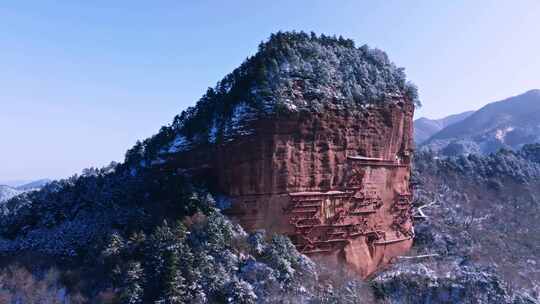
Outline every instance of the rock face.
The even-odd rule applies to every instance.
[[[203,180],[214,180],[214,191],[228,198],[231,207],[226,212],[248,230],[262,229],[290,236],[299,250],[313,257],[320,257],[329,263],[350,264],[349,268],[364,278],[410,248],[414,232],[411,225],[409,180],[413,130],[412,121],[414,106],[418,101],[415,87],[407,82],[403,70],[391,63],[384,52],[363,46],[358,49],[351,40],[295,33],[278,33],[259,46],[259,52],[205,94],[197,104],[176,117],[173,124],[145,143],[145,148],[137,147],[129,152],[128,163],[163,164],[180,172],[197,172]]]
[[[212,175],[216,177],[219,192],[227,196],[232,204],[225,212],[248,230],[265,229],[270,232],[288,235],[301,252],[329,263],[348,264],[349,268],[363,277],[367,277],[398,255],[402,255],[411,247],[414,234],[411,218],[409,182],[412,147],[412,120],[414,108],[411,102],[396,98],[385,103],[356,111],[329,109],[318,113],[306,111],[295,112],[250,122],[250,133],[225,144],[184,152],[182,157],[176,157],[175,165],[184,168],[204,168],[204,176]]]
[[[395,257],[407,251],[411,245],[414,234],[410,218],[410,195],[409,187],[413,108],[410,104],[398,101],[354,113],[339,111],[326,111],[320,114],[301,113],[276,120],[260,122],[255,135],[217,149],[215,166],[220,190],[232,198],[232,207],[228,212],[250,231],[263,228],[273,232],[289,235],[300,251],[311,256],[325,257],[327,261],[346,262],[364,278]]]

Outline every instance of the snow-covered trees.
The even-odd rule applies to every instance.
[[[168,304],[176,304],[187,303],[190,298],[189,291],[189,284],[183,276],[181,268],[181,257],[179,256],[183,253],[176,250],[167,250],[164,254],[164,267],[162,277],[162,292],[163,294],[158,302]]]
[[[209,88],[194,107],[190,107],[175,117],[171,125],[163,127],[158,134],[134,146],[126,155],[126,163],[133,165],[158,163],[167,153],[180,153],[198,146],[218,144],[232,140],[239,136],[253,135],[253,121],[259,118],[300,111],[321,111],[327,107],[351,110],[357,110],[369,104],[379,104],[389,102],[395,102],[395,98],[420,105],[417,87],[408,82],[403,68],[398,68],[383,51],[366,46],[356,47],[353,41],[342,37],[309,35],[302,32],[279,32],[271,35],[267,41],[260,44],[257,53],[247,59],[242,65],[226,76],[213,88]]]
[[[460,290],[459,294],[465,299],[467,294],[498,295],[512,289],[528,288],[538,284],[540,276],[532,265],[540,264],[540,229],[538,224],[540,200],[540,164],[533,160],[539,155],[538,145],[531,145],[519,151],[502,150],[488,155],[472,155],[449,158],[438,158],[435,154],[422,152],[415,155],[413,177],[415,206],[429,206],[422,211],[427,216],[415,223],[415,254],[438,254],[431,262],[427,259],[419,259],[416,264],[397,266],[395,270],[383,276],[385,283],[398,284],[390,287],[391,297],[400,294],[416,297],[432,296],[437,293],[429,290],[430,286],[439,286],[437,290],[445,290],[445,296],[453,292],[447,290]],[[508,289],[496,286],[502,281],[512,287]],[[507,303],[500,300],[484,300],[485,303],[496,302]],[[483,289],[480,293],[473,288]],[[528,303],[516,301],[508,303]],[[451,300],[458,303],[464,300]],[[419,278],[423,283],[418,286]]]
[[[312,262],[298,252],[289,240],[282,236],[267,237],[262,231],[249,235],[238,226],[234,225],[216,210],[212,210],[208,215],[198,214],[186,220],[187,226],[179,222],[170,225],[165,221],[148,236],[141,232],[135,234],[127,239],[112,235],[103,255],[113,264],[108,267],[120,270],[118,274],[119,280],[114,281],[115,287],[120,289],[123,303],[184,303],[269,303],[305,301],[321,299],[328,296],[325,290],[319,290],[317,270]]]
[[[487,155],[469,154],[471,155],[462,155],[455,157],[440,158],[436,155],[430,152],[420,152],[415,155],[415,166],[419,172],[428,172],[431,174],[438,174],[447,178],[456,177],[456,173],[465,175],[472,181],[479,183],[484,183],[495,180],[503,181],[508,180],[512,180],[519,183],[523,183],[540,178],[540,163],[536,161],[540,158],[540,148],[536,145],[526,145],[521,151],[500,150],[499,152]]]
[[[143,303],[143,294],[144,274],[140,262],[132,262],[128,264],[127,269],[125,273],[125,277],[122,288],[122,291],[120,295],[120,299],[123,304],[139,304]]]
[[[256,304],[257,297],[254,291],[252,286],[248,283],[244,281],[240,281],[235,279],[230,282],[226,288],[227,293],[226,296],[226,303],[237,304]]]
[[[251,125],[261,117],[267,118],[303,111],[319,111],[327,107],[358,110],[366,105],[393,102],[395,98],[408,102],[417,102],[414,88],[407,84],[403,70],[396,67],[383,52],[365,46],[357,48],[352,40],[313,34],[279,32],[259,46],[259,51],[207,92],[196,105],[177,115],[171,125],[162,127],[153,137],[138,142],[127,152],[124,164],[112,164],[104,169],[89,168],[82,175],[49,184],[43,190],[20,196],[2,205],[0,217],[0,255],[10,256],[27,252],[76,266],[81,271],[95,267],[96,277],[88,286],[105,286],[109,292],[119,291],[123,303],[190,303],[225,302],[242,303],[265,302],[267,298],[277,298],[292,302],[299,297],[308,299],[317,297],[319,293],[314,284],[318,279],[313,262],[298,253],[287,237],[267,236],[262,232],[249,236],[213,209],[213,201],[203,182],[196,182],[176,168],[161,166],[169,157],[200,146],[219,145],[242,136],[253,136]]]

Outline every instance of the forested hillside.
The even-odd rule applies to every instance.
[[[207,92],[194,106],[176,116],[171,124],[163,127],[155,136],[138,143],[127,152],[124,163],[112,163],[106,167],[85,169],[81,175],[49,183],[42,190],[21,195],[3,204],[0,219],[0,254],[5,260],[19,263],[38,275],[48,269],[58,269],[70,296],[101,301],[128,303],[183,303],[324,302],[344,296],[355,302],[361,292],[360,283],[353,281],[326,286],[336,278],[321,275],[311,261],[297,252],[288,239],[263,233],[247,234],[224,218],[216,207],[221,205],[220,198],[209,192],[211,180],[193,179],[190,173],[165,165],[176,153],[201,146],[220,144],[250,134],[249,122],[262,117],[271,117],[289,112],[320,111],[334,107],[345,111],[384,102],[392,96],[406,96],[410,101],[418,102],[416,88],[407,82],[403,70],[390,62],[384,52],[364,46],[358,47],[349,39],[302,33],[276,33],[259,46],[259,51]]]
[[[416,155],[414,172],[416,215],[416,237],[414,250],[410,255],[417,258],[404,259],[375,279],[379,292],[394,303],[538,303],[540,298],[540,273],[538,269],[540,246],[540,189],[540,144],[526,146],[518,152],[505,150],[485,156],[473,155],[442,159],[431,153],[420,153]]]
[[[385,101],[385,94],[405,94],[410,100],[418,102],[415,88],[406,81],[404,72],[391,63],[383,52],[363,46],[358,48],[348,39],[297,33],[278,33],[261,45],[257,53],[206,93],[193,108],[186,110],[154,136],[138,143],[127,152],[123,163],[85,170],[81,175],[49,183],[41,190],[20,195],[3,204],[0,216],[1,300],[10,303],[332,303],[539,303],[539,224],[540,148],[536,145],[526,146],[518,152],[504,151],[489,155],[440,159],[431,153],[418,153],[415,160],[416,236],[414,248],[408,257],[399,257],[391,267],[362,283],[342,270],[318,265],[299,253],[286,237],[258,232],[247,233],[222,215],[219,208],[225,203],[222,197],[211,192],[211,180],[193,179],[192,173],[165,165],[177,152],[203,145],[219,144],[251,132],[245,122],[266,115],[278,115],[284,111],[324,111],[326,107],[337,105],[345,110]],[[331,105],[319,103],[322,97],[336,101]]]

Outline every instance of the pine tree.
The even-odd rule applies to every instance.
[[[182,275],[180,267],[180,258],[178,252],[174,250],[169,250],[164,253],[164,261],[165,263],[164,272],[162,276],[164,290],[160,302],[167,304],[175,304],[188,303],[189,298],[188,291],[188,287],[185,279]]]
[[[227,289],[227,303],[242,304],[252,304],[256,303],[257,297],[254,292],[252,287],[248,282],[237,280],[239,279],[235,279],[230,283],[228,284]]]
[[[148,263],[147,269],[149,292],[148,294],[150,299],[158,299],[157,303],[169,304],[188,303],[191,296],[191,290],[189,289],[188,282],[196,281],[196,277],[193,273],[193,255],[189,247],[186,243],[187,230],[184,225],[178,222],[173,225],[164,222],[161,226],[157,227],[148,240],[149,242],[146,251],[146,259]]]
[[[127,242],[127,245],[129,254],[135,258],[139,259],[144,257],[144,248],[147,238],[145,233],[141,231],[142,232],[137,232],[132,234],[129,238]]]
[[[120,296],[121,303],[126,304],[138,304],[143,303],[143,295],[144,291],[142,286],[144,281],[143,274],[143,269],[140,262],[130,262],[128,266],[125,277],[123,290]]]
[[[125,247],[125,241],[123,237],[117,232],[113,232],[110,237],[107,245],[102,254],[106,257],[114,257],[120,255],[122,251]]]

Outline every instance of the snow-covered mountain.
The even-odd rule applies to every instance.
[[[52,181],[49,179],[41,179],[30,182],[17,186],[4,185],[0,185],[0,203],[8,200],[15,196],[25,192],[39,190],[44,187],[48,183]]]
[[[422,145],[423,150],[431,150],[440,152],[445,155],[454,155],[476,153],[484,154],[498,151],[502,148],[516,150],[527,144],[540,142],[540,90],[531,90],[526,93],[488,104],[461,121],[450,125],[435,134]]]
[[[21,191],[6,185],[0,185],[0,203],[6,201],[15,196],[23,192]]]
[[[474,111],[469,111],[461,113],[452,115],[439,119],[431,119],[424,117],[419,118],[414,121],[414,139],[416,144],[421,144],[427,140],[432,136],[443,129],[455,123],[457,123],[465,119],[474,113]]]
[[[47,184],[51,182],[51,180],[46,178],[45,179],[41,179],[29,182],[19,186],[15,187],[17,190],[22,191],[27,191],[38,190],[42,188]]]

